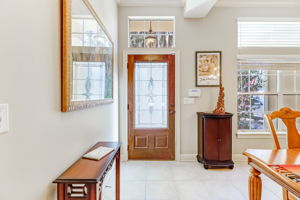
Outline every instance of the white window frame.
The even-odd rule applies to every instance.
[[[281,63],[300,63],[300,56],[298,55],[238,55],[236,60],[246,60],[261,61],[267,62],[265,61],[277,63],[283,62]],[[237,138],[271,138],[270,130],[266,129],[260,130],[244,130],[238,129],[238,120],[237,123]],[[277,80],[277,92],[265,92],[241,93],[237,91],[237,95],[241,94],[258,95],[277,95],[278,97],[278,109],[284,107],[283,102],[283,95],[300,95],[300,92],[292,92],[278,91],[279,85],[279,79],[278,81],[279,76],[278,75],[276,76]],[[287,136],[285,131],[277,131],[279,138],[283,138]],[[279,129],[283,130],[280,128],[281,124],[279,124]],[[296,75],[294,71],[294,75]],[[296,108],[299,109],[300,111],[300,108]],[[295,81],[294,84],[296,84]]]
[[[133,20],[149,21],[152,20],[168,20],[173,21],[173,47],[171,48],[157,47],[155,48],[166,49],[174,49],[176,46],[176,37],[175,16],[128,16],[127,33],[127,44],[128,48],[137,49],[135,48],[141,49],[143,48],[135,47],[131,47],[130,44],[130,21]],[[145,46],[144,48],[146,48]]]

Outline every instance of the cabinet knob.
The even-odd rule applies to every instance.
[[[220,142],[223,140],[220,138],[218,138],[217,141]]]

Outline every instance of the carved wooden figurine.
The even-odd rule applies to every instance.
[[[225,94],[224,93],[224,86],[223,88],[222,83],[220,83],[220,88],[218,100],[217,105],[214,111],[212,112],[215,114],[225,114],[224,99]]]

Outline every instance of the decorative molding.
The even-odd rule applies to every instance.
[[[300,7],[300,2],[295,0],[290,1],[286,0],[283,0],[275,2],[271,0],[263,0],[259,1],[247,0],[219,0],[215,5],[215,7],[276,7],[274,8],[279,7]]]
[[[127,1],[129,0],[119,0],[118,5],[121,7],[182,7],[184,6],[184,2],[180,0],[176,1],[167,1],[155,0],[157,1],[151,0],[153,1],[147,0],[143,1],[135,0]]]
[[[274,2],[273,0],[263,0],[259,1],[251,0],[218,0],[218,2],[213,6],[216,7],[276,7],[274,8],[283,7],[300,7],[300,1],[294,0],[282,0]],[[121,7],[185,7],[185,5],[187,1],[185,0],[170,1],[150,0],[142,0],[144,1],[136,0],[116,0],[117,4]]]
[[[181,154],[180,157],[180,161],[197,161],[196,154]],[[246,157],[241,154],[233,154],[232,157],[234,162],[247,162],[247,157]]]

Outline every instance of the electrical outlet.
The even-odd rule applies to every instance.
[[[0,104],[0,134],[3,133],[5,133],[9,131],[9,105],[7,104]]]

